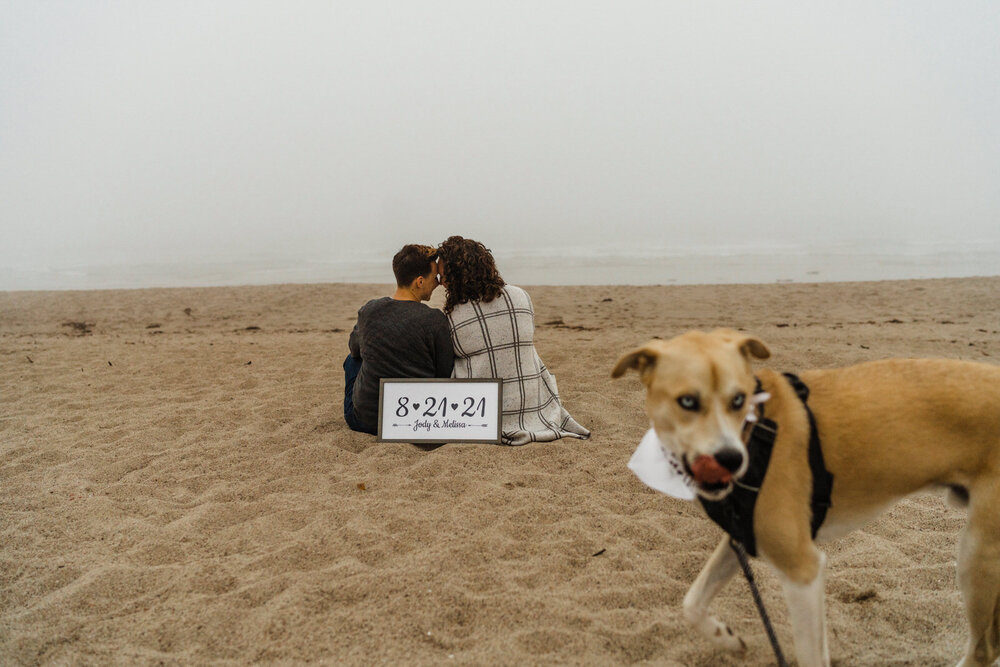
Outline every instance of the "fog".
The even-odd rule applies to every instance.
[[[159,263],[350,260],[390,256],[405,242],[437,243],[453,233],[480,239],[500,254],[583,254],[732,253],[748,247],[790,254],[878,246],[880,253],[942,246],[952,253],[1000,247],[1000,4],[993,2],[440,2],[219,2],[3,2],[0,6],[0,266],[11,275],[64,267]]]

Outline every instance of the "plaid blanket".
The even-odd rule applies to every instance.
[[[529,442],[550,441],[564,437],[589,438],[590,432],[574,420],[561,404],[555,378],[546,368],[533,346],[534,315],[530,296],[520,287],[507,285],[499,297],[490,302],[470,302],[456,306],[449,316],[455,353],[454,378],[503,378],[502,443],[509,445],[521,445]]]

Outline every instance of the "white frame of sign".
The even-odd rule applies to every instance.
[[[397,442],[431,444],[440,444],[457,442],[474,443],[499,444],[501,440],[503,387],[501,379],[495,378],[380,378],[378,413],[377,442]],[[446,428],[456,429],[454,437],[441,437],[440,429],[434,430],[416,428],[404,438],[400,437],[383,438],[383,428],[386,418],[402,419],[406,417],[396,417],[391,410],[384,410],[386,397],[386,385],[435,384],[466,385],[471,383],[494,385],[496,390],[495,428],[487,432],[490,437],[469,437],[462,434],[466,428],[451,426]],[[458,399],[463,403],[451,403],[456,398],[454,392],[449,396],[445,387],[431,387],[419,393],[418,409],[423,408],[425,412],[436,410],[432,415],[423,415],[433,425],[435,416],[439,418],[437,422],[447,421],[449,403],[453,410],[461,410],[472,397],[455,387],[456,392],[463,395]],[[489,420],[494,417],[492,409],[489,414],[483,414],[477,422],[478,435],[491,425]],[[483,392],[477,392],[471,408],[480,409],[479,401]],[[408,409],[410,405],[411,396],[406,396]],[[395,428],[400,425],[395,424],[393,430],[396,435]],[[481,407],[484,413],[486,403]],[[487,387],[487,395],[492,393]],[[450,422],[458,422],[454,418]]]

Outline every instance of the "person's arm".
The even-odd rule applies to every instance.
[[[535,312],[534,314],[533,302],[530,296],[526,290],[523,290],[528,304],[528,308],[531,314],[532,321],[533,323]]]
[[[435,376],[439,378],[450,378],[452,374],[454,363],[454,350],[453,346],[450,326],[447,317],[442,314],[439,325],[435,331],[434,347],[435,361]]]
[[[358,332],[358,326],[356,323],[349,337],[349,347],[351,356],[356,359],[361,360],[360,336]]]

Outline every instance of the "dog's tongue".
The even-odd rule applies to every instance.
[[[705,455],[700,455],[694,461],[691,466],[692,477],[700,483],[709,484],[725,484],[730,482],[732,478],[731,472],[717,462],[714,457]]]

